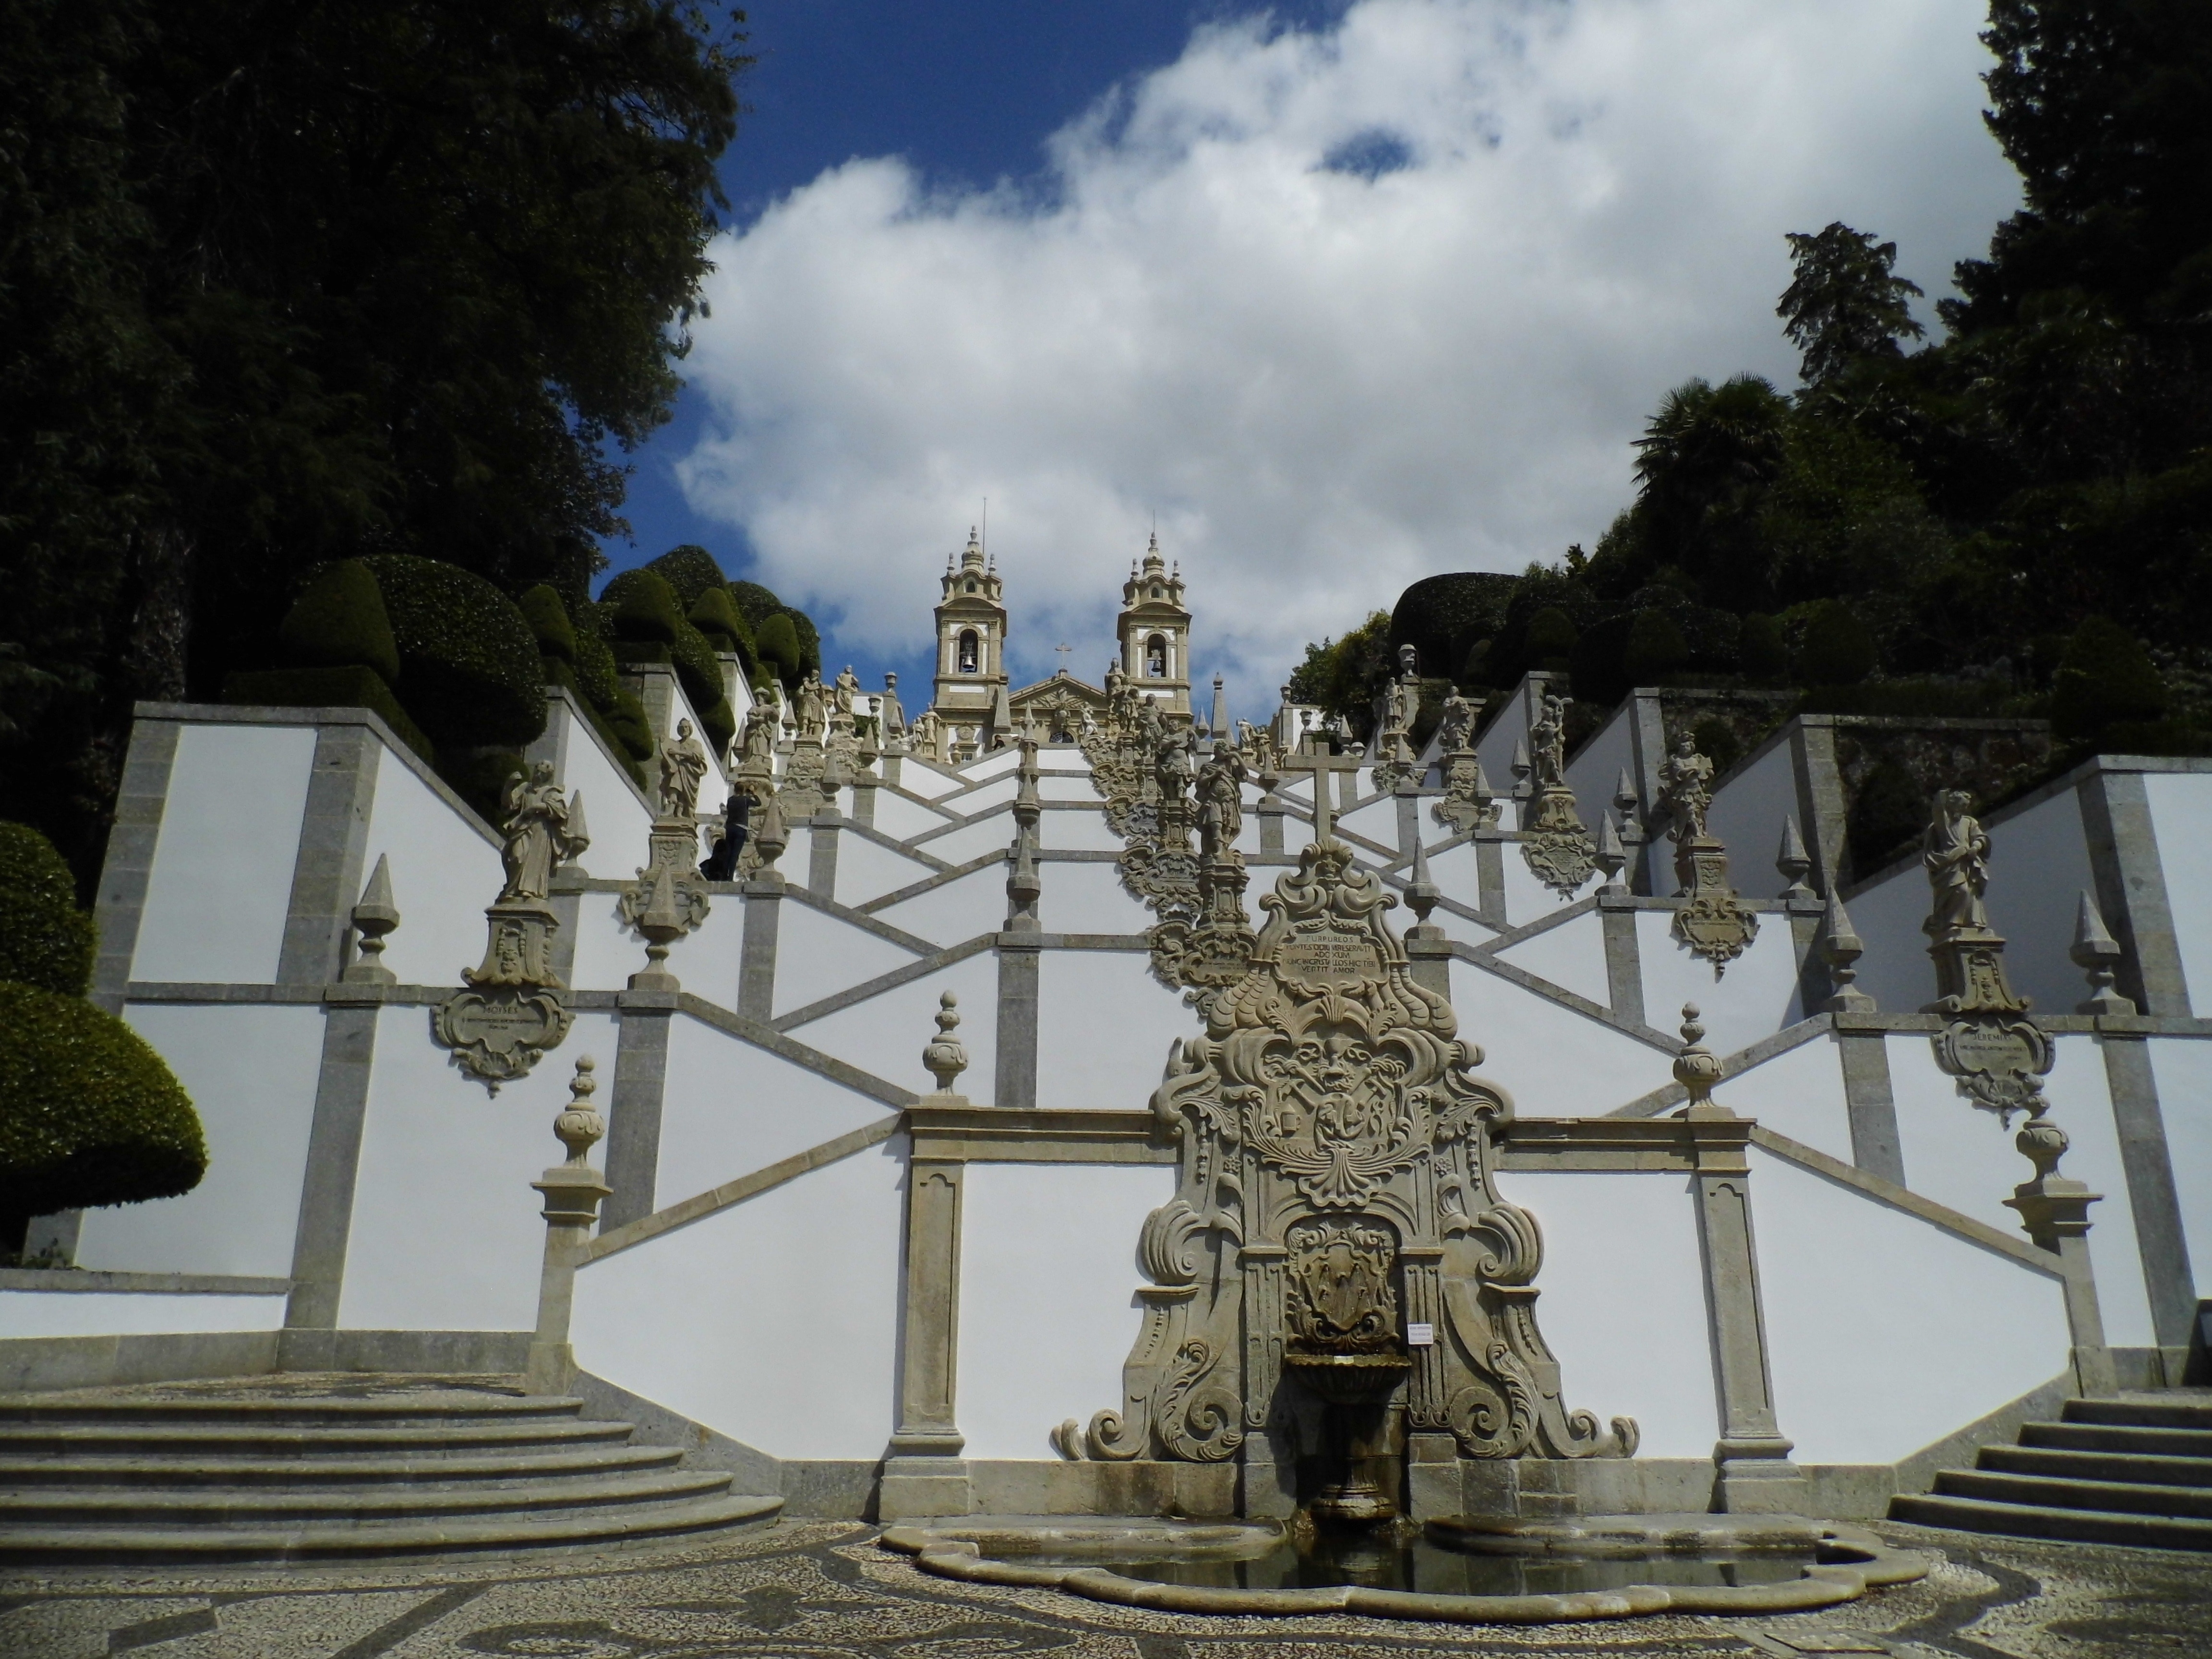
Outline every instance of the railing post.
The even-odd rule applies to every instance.
[[[599,1205],[611,1193],[600,1173],[586,1162],[590,1150],[605,1134],[606,1123],[590,1102],[596,1087],[593,1059],[586,1055],[576,1061],[571,1099],[555,1121],[554,1132],[569,1152],[566,1163],[547,1169],[532,1187],[544,1195],[543,1213],[547,1224],[537,1321],[525,1373],[526,1393],[540,1395],[565,1394],[573,1384],[576,1370],[569,1335],[574,1275],[590,1241]]]

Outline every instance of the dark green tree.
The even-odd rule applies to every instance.
[[[1827,385],[1859,361],[1900,358],[1899,339],[1923,337],[1925,330],[1911,314],[1907,296],[1920,297],[1923,290],[1893,273],[1897,251],[1894,242],[1875,243],[1874,239],[1837,221],[1817,234],[1788,234],[1795,276],[1776,307],[1788,337],[1802,353],[1801,377],[1809,388]]]

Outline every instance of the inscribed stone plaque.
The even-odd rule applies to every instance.
[[[1351,992],[1382,977],[1382,956],[1374,943],[1362,934],[1331,930],[1299,933],[1282,943],[1276,960],[1283,978],[1310,995],[1330,989]]]

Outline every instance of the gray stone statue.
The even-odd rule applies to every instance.
[[[1559,696],[1548,694],[1544,696],[1540,715],[1529,730],[1528,743],[1532,756],[1534,780],[1538,789],[1565,787],[1565,704]]]
[[[697,797],[708,768],[707,754],[694,735],[690,720],[682,720],[673,735],[663,740],[659,750],[659,802],[660,817],[668,819],[690,819],[696,817]]]
[[[1202,846],[1208,852],[1233,848],[1241,835],[1243,804],[1242,791],[1248,772],[1243,757],[1236,748],[1218,744],[1198,775],[1198,791],[1200,802]]]
[[[526,777],[518,773],[511,780],[503,801],[507,815],[501,852],[506,879],[497,902],[546,899],[554,870],[588,846],[588,842],[571,830],[570,805],[554,778],[552,763],[539,760]]]
[[[796,723],[799,737],[818,736],[823,731],[825,724],[823,689],[817,671],[810,671],[798,688],[796,707]]]
[[[1935,796],[1932,817],[1923,839],[1923,862],[1931,884],[1934,903],[1927,930],[1932,933],[1953,928],[1987,929],[1990,925],[1984,902],[1991,841],[1971,811],[1972,796],[1963,790],[1945,790]]]
[[[1671,839],[1680,843],[1707,837],[1707,815],[1711,799],[1711,785],[1714,771],[1712,761],[1697,750],[1692,734],[1684,732],[1678,738],[1674,752],[1662,765],[1659,775],[1662,799],[1672,815]]]
[[[835,713],[849,718],[855,714],[855,701],[860,690],[859,683],[848,664],[835,679],[833,695]]]

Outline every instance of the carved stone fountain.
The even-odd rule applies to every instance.
[[[1245,1514],[1282,1518],[1301,1506],[1324,1522],[1375,1522],[1396,1514],[1396,1458],[1422,1436],[1421,1461],[1633,1455],[1635,1424],[1570,1410],[1534,1314],[1543,1245],[1535,1219],[1495,1190],[1492,1129],[1513,1110],[1504,1091],[1469,1073],[1480,1051],[1459,1040],[1449,1001],[1412,981],[1403,945],[1382,918],[1396,900],[1334,839],[1310,844],[1261,903],[1268,916],[1242,979],[1200,996],[1206,1034],[1175,1048],[1152,1109],[1179,1146],[1178,1191],[1142,1228],[1145,1324],[1124,1370],[1124,1402],[1055,1437],[1069,1457],[1241,1462]]]

